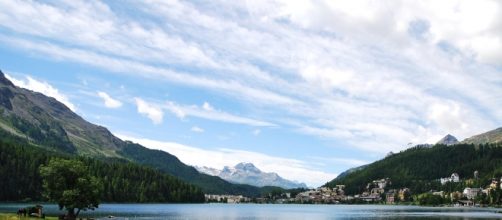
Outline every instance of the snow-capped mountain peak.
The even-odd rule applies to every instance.
[[[260,170],[251,163],[240,163],[235,166],[235,170],[240,170],[248,172],[259,173],[261,173],[261,170]]]
[[[220,170],[213,168],[205,167],[195,167],[199,172],[204,173],[210,175],[217,176],[230,182],[243,184],[247,184],[261,187],[264,186],[276,186],[288,189],[293,188],[304,188],[308,187],[303,183],[300,183],[293,181],[288,180],[281,177],[276,173],[270,172],[271,173],[264,172],[257,168],[254,164],[250,163],[239,163],[233,167],[227,166]]]

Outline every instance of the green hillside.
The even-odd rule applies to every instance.
[[[483,133],[466,139],[461,142],[461,143],[470,144],[474,144],[493,143],[502,143],[502,127],[494,130]]]
[[[204,202],[204,195],[200,188],[182,181],[174,177],[159,171],[122,160],[118,159],[105,161],[84,157],[78,157],[67,154],[50,151],[30,145],[14,138],[4,138],[0,143],[0,187],[0,201],[44,201],[42,194],[42,181],[39,172],[39,167],[48,163],[51,158],[61,158],[78,160],[83,161],[86,166],[88,166],[92,175],[97,177],[103,184],[104,188],[100,199],[105,202],[173,202],[180,203]],[[0,135],[6,135],[1,130]]]
[[[477,170],[480,174],[480,183],[488,183],[491,178],[500,178],[502,175],[502,143],[492,144],[475,145],[469,144],[459,144],[451,146],[441,145],[435,145],[431,147],[421,146],[414,147],[393,155],[389,156],[350,173],[339,177],[325,184],[331,187],[341,184],[346,185],[346,192],[349,194],[355,194],[360,193],[365,190],[366,185],[373,180],[385,178],[390,178],[392,182],[391,188],[409,187],[415,193],[419,193],[428,191],[432,189],[439,190],[440,186],[438,179],[443,177],[447,177],[454,173],[458,173],[461,179],[466,179],[473,178],[473,172]]]
[[[125,158],[128,158],[133,161],[141,164],[156,168],[167,173],[169,173],[195,185],[199,186],[204,189],[204,192],[214,194],[241,194],[246,196],[255,197],[259,196],[277,187],[262,187],[260,188],[253,186],[242,184],[236,184],[230,183],[218,177],[199,173],[195,168],[185,165],[176,157],[163,151],[148,149],[138,144],[127,141],[125,147],[118,153]]]
[[[86,121],[63,104],[52,98],[39,93],[16,87],[0,72],[0,131],[6,133],[0,139],[11,136],[28,142],[32,145],[51,151],[95,158],[110,158],[126,160],[154,168],[200,187],[205,193],[218,194],[241,194],[247,196],[258,196],[269,189],[246,185],[232,184],[220,178],[198,173],[193,167],[184,164],[173,155],[166,152],[160,152],[156,150],[152,150],[138,144],[124,141],[116,137],[107,129],[101,126],[95,125]]]

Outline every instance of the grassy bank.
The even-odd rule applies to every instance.
[[[0,220],[36,220],[36,219],[40,220],[42,218],[26,217],[19,217],[17,214],[13,213],[0,213]],[[55,217],[46,216],[45,220],[56,220],[59,218]]]

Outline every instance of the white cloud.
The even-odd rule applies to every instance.
[[[107,108],[118,108],[122,106],[122,102],[111,97],[106,93],[101,91],[97,92],[98,96],[102,98],[104,103]]]
[[[0,41],[9,46],[52,59],[82,63],[120,74],[127,74],[154,80],[165,80],[181,85],[207,90],[214,94],[229,97],[230,102],[238,102],[248,111],[260,111],[260,120],[216,110],[208,103],[201,106],[167,105],[167,109],[178,117],[196,117],[256,126],[290,125],[292,130],[323,138],[345,142],[361,149],[384,153],[402,148],[408,142],[420,143],[435,139],[439,134],[452,133],[462,138],[494,128],[502,123],[502,100],[498,94],[502,93],[502,76],[500,69],[486,64],[501,65],[501,3],[497,1],[409,1],[396,3],[392,1],[278,1],[226,2],[214,1],[198,4],[176,1],[131,2],[138,12],[148,14],[144,21],[133,21],[127,14],[115,12],[103,2],[62,2],[63,6],[38,2],[0,2],[0,26],[8,30],[0,35]],[[428,24],[422,29],[412,27],[416,23]]]
[[[318,169],[312,164],[306,161],[281,157],[267,155],[262,153],[256,152],[230,149],[226,148],[210,149],[203,149],[196,147],[184,145],[172,142],[166,142],[142,138],[137,138],[120,134],[115,135],[124,140],[129,140],[143,145],[149,148],[163,150],[176,156],[184,163],[195,166],[205,166],[219,168],[226,166],[233,166],[238,163],[243,162],[251,162],[264,171],[269,172],[275,172],[287,179],[303,182],[312,187],[317,187],[335,178],[337,174],[325,172]]]
[[[207,111],[214,111],[214,109],[208,102],[204,102],[202,108]]]
[[[235,115],[229,113],[214,109],[208,102],[204,102],[202,106],[190,105],[191,106],[181,105],[170,101],[163,107],[180,118],[184,118],[188,116],[196,117],[211,120],[225,122],[230,123],[243,124],[251,126],[265,127],[276,126],[275,124],[269,122],[248,118]]]
[[[318,157],[314,156],[309,158],[313,159],[311,160],[318,161],[323,163],[327,163],[335,165],[347,165],[351,167],[356,167],[364,165],[371,163],[370,162],[363,160],[350,158],[332,157]]]
[[[259,129],[254,129],[256,130],[252,130],[254,131],[252,132],[254,136],[258,136],[261,132],[261,130]]]
[[[70,102],[69,98],[58,90],[48,83],[44,81],[40,81],[33,78],[29,76],[26,76],[25,80],[21,79],[17,79],[7,74],[4,75],[17,86],[23,88],[44,94],[44,95],[49,96],[54,98],[65,105],[71,110],[75,112],[76,108],[74,104]]]
[[[197,126],[193,126],[191,129],[191,131],[199,133],[205,132],[203,131],[205,130]]]
[[[152,104],[147,102],[140,98],[135,98],[135,102],[137,106],[137,112],[141,114],[147,116],[154,124],[158,124],[162,123],[163,119],[163,112],[161,108]]]

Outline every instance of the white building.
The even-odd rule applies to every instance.
[[[467,197],[467,199],[471,200],[473,199],[480,194],[481,194],[483,189],[479,188],[465,188],[463,192],[463,195]]]
[[[440,181],[442,185],[443,185],[449,182],[453,182],[457,183],[460,182],[460,178],[458,174],[457,173],[453,173],[450,177],[440,178]]]

